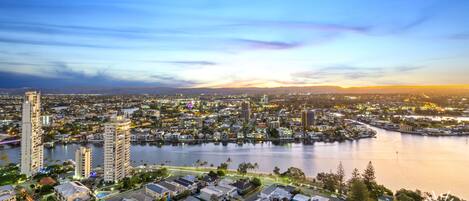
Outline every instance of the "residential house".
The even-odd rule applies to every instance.
[[[151,197],[156,200],[167,196],[172,194],[172,191],[158,184],[152,183],[145,185],[145,194]]]
[[[54,189],[57,199],[61,201],[81,201],[92,200],[93,198],[90,189],[89,189],[78,181],[71,181],[73,182],[68,182],[54,187]]]

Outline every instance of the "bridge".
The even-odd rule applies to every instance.
[[[22,141],[19,139],[15,139],[17,140],[12,140],[0,141],[0,145],[14,143],[16,143]]]

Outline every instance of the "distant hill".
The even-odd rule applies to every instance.
[[[108,95],[131,94],[157,94],[161,95],[184,94],[277,94],[300,93],[325,94],[381,94],[404,93],[448,93],[452,94],[457,93],[465,93],[469,94],[469,84],[465,85],[437,85],[415,86],[383,86],[353,87],[347,88],[336,86],[319,86],[297,87],[256,88],[181,88],[159,87],[80,87],[58,88],[43,88],[35,89],[47,94],[97,94]],[[0,89],[0,93],[5,94],[21,94],[28,90],[34,90],[31,88]]]

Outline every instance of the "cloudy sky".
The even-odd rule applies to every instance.
[[[396,0],[392,1],[294,0],[290,1],[278,0],[226,0],[214,1],[192,0],[188,1],[126,0],[34,0],[1,0],[0,8],[0,88],[23,87],[122,86],[218,87],[261,87],[327,85],[352,86],[444,84],[469,84],[469,1]]]

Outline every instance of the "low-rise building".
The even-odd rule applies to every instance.
[[[310,197],[302,194],[296,194],[292,199],[292,201],[310,201]]]
[[[200,201],[200,200],[193,196],[189,196],[182,201]]]
[[[168,189],[163,186],[160,185],[155,183],[152,183],[145,185],[145,194],[153,198],[154,199],[160,199],[163,197],[165,197],[172,194],[172,192]]]
[[[278,185],[274,184],[261,191],[261,192],[259,196],[262,200],[281,200],[285,199],[290,200],[292,196],[290,192],[285,189],[283,188],[285,187]]]
[[[236,196],[237,190],[237,188],[233,186],[226,184],[220,184],[216,186],[212,185],[211,185],[201,189],[200,192],[199,198],[203,199],[204,200],[209,201],[216,197],[218,201],[224,199],[229,200],[233,197]]]
[[[197,184],[195,180],[195,177],[188,175],[187,176],[175,179],[174,182],[182,186],[183,186],[189,190],[193,192],[195,192],[197,189]]]
[[[187,188],[183,186],[178,184],[178,183],[171,181],[163,181],[158,183],[161,187],[162,186],[171,191],[176,195],[183,192],[183,191],[187,190]]]
[[[231,184],[237,188],[237,190],[238,194],[243,195],[250,191],[254,186],[252,184],[248,179],[239,179],[241,180],[237,180],[235,183]]]
[[[317,195],[311,197],[311,201],[329,201],[330,199],[329,198]]]
[[[89,189],[85,186],[79,182],[75,181],[71,181],[73,182],[68,182],[54,187],[54,189],[57,199],[61,201],[82,201],[91,200],[92,198],[90,189]]]

